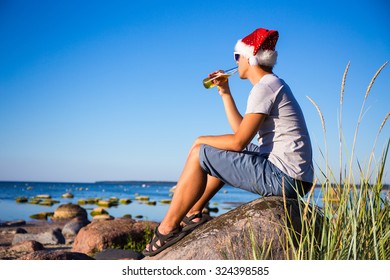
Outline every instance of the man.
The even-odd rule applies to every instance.
[[[214,82],[218,87],[233,134],[214,136],[201,136],[194,142],[179,180],[169,209],[144,252],[145,255],[152,256],[160,252],[178,241],[195,228],[208,221],[202,214],[202,210],[209,200],[226,184],[265,196],[285,196],[295,198],[308,192],[313,182],[313,172],[311,144],[303,114],[288,85],[273,73],[273,67],[276,63],[277,55],[275,48],[279,35],[277,31],[260,28],[237,42],[234,54],[240,78],[249,80],[253,86],[248,98],[245,116],[240,115],[233,98],[227,80],[214,79]],[[258,133],[259,146],[250,143]],[[220,75],[220,70],[209,75],[213,77]]]

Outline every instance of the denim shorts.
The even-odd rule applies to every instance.
[[[202,145],[200,151],[200,164],[202,169],[208,174],[219,179],[228,185],[248,191],[263,196],[283,196],[283,186],[286,197],[292,198],[296,198],[298,192],[301,197],[310,190],[312,184],[293,179],[278,168],[265,157],[259,153],[259,147],[251,143],[241,152],[222,150],[206,145]]]

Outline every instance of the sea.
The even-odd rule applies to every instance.
[[[0,223],[18,220],[33,221],[32,215],[44,212],[54,212],[60,205],[69,203],[78,204],[80,200],[97,199],[107,200],[111,198],[124,199],[130,199],[132,203],[126,204],[120,204],[107,208],[106,211],[112,216],[116,218],[126,215],[130,215],[136,219],[160,222],[163,218],[169,206],[164,200],[171,200],[173,194],[172,190],[177,182],[137,181],[112,182],[76,183],[54,182],[8,182],[0,181]],[[209,207],[212,211],[210,216],[218,216],[227,212],[243,204],[251,201],[261,196],[226,185],[210,200]],[[49,197],[56,202],[52,205],[31,204],[31,199],[42,195],[51,196]],[[312,199],[317,206],[322,206],[322,199],[321,187],[316,187]],[[83,204],[82,207],[86,209],[90,220],[92,218],[91,211],[99,206],[95,204]],[[140,196],[148,196],[150,203],[135,199]],[[21,203],[16,201],[18,197],[23,197],[27,198],[28,202]],[[73,198],[64,198],[63,195],[67,193],[73,194]]]
[[[134,218],[144,220],[160,222],[168,208],[169,204],[160,201],[172,199],[172,189],[176,184],[176,182],[132,181],[125,182],[99,182],[91,183],[37,182],[0,182],[0,222],[19,220],[29,221],[34,220],[31,215],[43,212],[54,212],[60,205],[69,203],[78,204],[80,200],[97,199],[107,200],[111,198],[124,199],[122,198],[130,199],[132,203],[126,204],[120,204],[105,209],[112,217],[121,217],[125,215],[130,215]],[[225,185],[210,201],[209,206],[212,210],[211,215],[216,216],[220,215],[242,204],[258,198],[260,196]],[[32,198],[43,195],[50,196],[56,203],[50,206],[29,203]],[[95,204],[79,205],[86,209],[91,220],[91,211],[99,206]],[[147,196],[150,202],[155,202],[155,205],[135,199],[140,196]],[[28,202],[21,203],[15,201],[19,197],[24,197],[28,199]],[[62,196],[67,193],[71,193],[74,198],[63,198]]]

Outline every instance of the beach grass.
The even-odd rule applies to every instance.
[[[379,127],[368,162],[364,167],[355,157],[355,150],[359,128],[362,122],[367,99],[375,80],[388,63],[386,62],[378,70],[373,77],[366,91],[353,137],[353,141],[349,153],[349,161],[344,169],[342,168],[343,156],[346,145],[343,135],[342,126],[342,111],[345,83],[350,64],[348,64],[343,75],[340,98],[339,124],[340,160],[340,170],[336,173],[329,167],[325,120],[319,106],[309,97],[310,102],[314,105],[318,112],[323,130],[324,138],[325,152],[319,151],[325,160],[325,167],[319,167],[320,173],[324,178],[322,183],[315,182],[310,192],[304,197],[300,197],[300,208],[301,230],[297,232],[289,227],[288,222],[291,218],[286,213],[284,229],[280,241],[284,248],[285,259],[304,260],[390,260],[390,217],[389,190],[384,190],[384,176],[386,163],[390,145],[390,138],[386,138],[381,155],[375,166],[372,165],[378,138],[389,117],[388,112]],[[320,186],[322,194],[322,207],[316,206],[319,204],[313,194],[316,186]],[[255,241],[253,246],[260,247]],[[262,249],[265,253],[267,248]]]

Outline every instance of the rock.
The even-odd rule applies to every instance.
[[[42,251],[39,251],[28,254],[17,259],[20,260],[94,260],[94,259],[85,254],[75,252],[63,251],[65,250],[51,251],[46,250]]]
[[[53,229],[53,230],[46,232],[35,234],[24,233],[24,234],[19,233],[15,234],[13,239],[12,241],[12,245],[14,245],[20,242],[28,240],[33,240],[39,242],[43,244],[54,244],[52,245],[61,244],[65,244],[65,239],[63,235],[62,234],[60,229]]]
[[[80,206],[76,204],[73,204],[69,203],[67,204],[63,204],[58,207],[54,212],[54,216],[52,218],[53,220],[70,219],[68,220],[75,218],[75,217],[79,217],[87,219],[87,213],[85,209]]]
[[[149,201],[150,198],[147,196],[138,196],[134,198],[137,200],[142,201]]]
[[[110,197],[109,200],[113,205],[113,206],[117,206],[119,202],[119,199],[115,197]]]
[[[38,204],[42,202],[42,200],[40,199],[35,198],[31,198],[28,202],[30,204]]]
[[[100,207],[93,209],[90,214],[93,217],[99,215],[108,214],[108,213],[103,207]]]
[[[97,204],[99,200],[102,200],[99,198],[88,198],[87,201],[88,204]]]
[[[79,199],[77,203],[80,205],[84,205],[87,204],[87,200],[83,199]]]
[[[195,230],[190,234],[177,243],[153,257],[147,257],[144,259],[195,260],[208,260],[241,259],[245,260],[258,258],[277,259],[285,259],[284,245],[285,241],[285,215],[283,198],[279,197],[266,197],[254,200],[220,216],[213,219]],[[286,206],[289,211],[292,228],[299,233],[301,229],[299,206],[297,200],[291,199],[286,199]],[[263,256],[260,247],[265,246],[269,250],[267,254]]]
[[[159,201],[161,202],[159,203],[166,204],[170,204],[171,202],[171,200],[169,199],[164,199]]]
[[[120,204],[130,204],[132,202],[131,199],[127,198],[121,198],[119,201]]]
[[[28,216],[32,219],[41,220],[48,220],[46,219],[50,216],[52,216],[55,214],[52,212],[42,212]]]
[[[66,193],[62,195],[62,198],[74,198],[74,195],[71,193]]]
[[[132,260],[139,260],[143,258],[144,256],[143,254],[131,250],[127,250],[117,249],[107,248],[109,249],[106,249],[101,252],[98,253],[93,257],[97,260],[119,260],[123,259]]]
[[[27,241],[23,241],[12,246],[9,250],[17,252],[33,252],[41,250],[44,250],[44,246],[40,243],[36,241],[32,240],[25,240]]]
[[[39,194],[41,195],[36,195],[35,198],[40,199],[51,199],[51,196],[47,194]]]
[[[137,221],[130,219],[122,219],[118,219],[98,221],[100,222],[94,222],[81,229],[74,241],[72,251],[84,253],[90,255],[92,255],[102,251],[105,249],[115,247],[123,247],[128,243],[130,239],[135,242],[141,242],[144,240],[145,232],[147,229],[151,231],[156,227],[157,223]]]
[[[69,238],[70,237],[74,237],[77,235],[81,228],[82,228],[90,223],[90,222],[88,219],[84,218],[76,217],[64,225],[63,230],[62,228],[62,233],[65,237]]]
[[[149,196],[143,195],[135,197],[135,200],[144,201],[148,201],[149,200]]]
[[[155,201],[146,201],[145,204],[148,205],[153,206],[157,205],[157,202]]]
[[[113,202],[112,202],[108,200],[99,200],[97,203],[98,206],[103,207],[109,207],[113,206]]]
[[[28,232],[24,229],[22,228],[17,228],[14,230],[10,232],[13,232],[14,234],[19,233],[23,234]]]
[[[24,220],[16,220],[14,221],[10,221],[4,222],[4,223],[0,225],[2,226],[11,227],[15,227],[22,226],[26,225],[26,221]]]
[[[38,202],[39,205],[44,206],[52,206],[53,204],[60,203],[60,201],[51,199],[45,199],[43,200]]]
[[[16,200],[17,203],[24,203],[28,202],[28,198],[26,197],[17,197]]]
[[[115,219],[114,217],[108,214],[100,214],[102,215],[97,215],[93,216],[92,222],[95,222],[105,220],[111,220]]]

